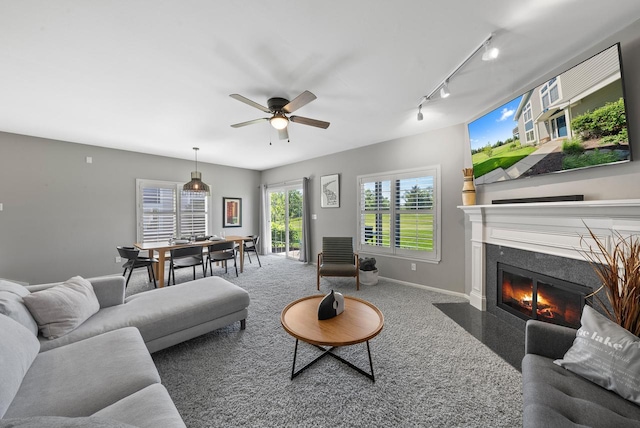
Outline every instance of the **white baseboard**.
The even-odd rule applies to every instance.
[[[381,276],[378,278],[382,278],[391,282],[398,283],[396,284],[413,287],[425,289],[431,291],[437,292],[443,294],[459,297],[464,299],[469,300],[469,296],[463,293],[455,292],[443,289],[415,283],[408,282],[386,277]]]

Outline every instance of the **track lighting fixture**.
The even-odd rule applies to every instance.
[[[485,61],[493,60],[498,57],[499,51],[497,48],[489,48],[494,34],[492,33],[473,51],[442,81],[428,94],[422,97],[418,105],[419,107],[418,120],[422,120],[421,108],[424,102],[430,100],[435,93],[439,91],[441,99],[447,98],[450,94],[448,85],[451,78],[475,56],[478,52],[484,48],[484,52],[481,58]]]

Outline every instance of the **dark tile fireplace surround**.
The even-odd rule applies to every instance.
[[[498,306],[499,279],[498,270],[498,263],[505,265],[541,274],[552,279],[559,279],[561,284],[565,281],[583,286],[587,293],[599,287],[600,281],[589,263],[585,261],[528,251],[499,245],[485,244],[486,281],[487,311],[502,320],[523,331],[526,323],[524,319]],[[598,309],[597,305],[593,306]]]

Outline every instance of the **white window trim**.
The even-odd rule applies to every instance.
[[[406,260],[413,260],[438,264],[441,260],[441,218],[442,205],[441,184],[441,166],[438,164],[422,167],[402,170],[398,170],[368,174],[357,176],[356,181],[357,208],[356,213],[357,217],[356,221],[357,227],[357,246],[358,252],[370,254],[379,254],[386,257],[395,258]],[[392,245],[388,248],[368,245],[363,245],[362,242],[361,212],[362,208],[361,203],[360,184],[361,180],[372,178],[380,179],[384,178],[393,180],[402,176],[410,175],[423,172],[428,175],[435,170],[435,174],[434,197],[436,205],[434,211],[435,220],[434,241],[435,250],[430,252],[424,251],[407,251],[400,249],[395,249]],[[390,211],[392,218],[395,218],[395,212],[393,208]],[[392,186],[393,191],[395,192],[394,186]]]
[[[142,223],[143,219],[143,215],[141,193],[141,189],[143,185],[155,185],[159,187],[175,187],[177,200],[176,201],[176,224],[179,229],[180,222],[181,207],[180,192],[184,183],[160,180],[142,179],[137,178],[136,181],[136,242],[141,243],[143,242],[143,227]],[[212,215],[212,199],[210,195],[207,199],[207,219],[209,227],[209,234],[212,234],[211,229],[213,228]]]

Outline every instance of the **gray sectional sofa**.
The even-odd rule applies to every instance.
[[[604,388],[553,363],[554,360],[562,358],[572,345],[576,336],[576,330],[539,321],[529,320],[526,325],[525,354],[522,364],[523,390],[523,424],[524,428],[552,427],[556,428],[595,427],[627,428],[640,427],[640,407],[635,404]]]
[[[250,297],[246,291],[220,278],[212,277],[146,292],[124,299],[124,277],[103,277],[90,280],[100,307],[98,311],[72,331],[57,338],[47,339],[35,334],[21,304],[27,294],[51,288],[55,283],[28,287],[27,291],[0,285],[0,427],[185,427],[184,423],[160,379],[150,353],[238,321],[244,330]]]

